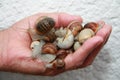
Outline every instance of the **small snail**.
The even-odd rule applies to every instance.
[[[41,60],[46,62],[50,62],[54,60],[56,57],[56,55],[50,54],[48,54],[42,53],[42,48],[45,43],[45,42],[41,40],[40,42],[38,41],[33,41],[31,45],[32,51],[32,56],[30,57],[35,58],[37,58]]]
[[[54,44],[50,43],[47,43],[43,45],[42,49],[42,53],[49,54],[56,54],[57,50],[57,48]]]
[[[52,62],[45,65],[46,68],[51,69],[60,69],[64,68],[65,64],[64,60],[62,59],[56,58],[58,59],[56,59]]]
[[[78,21],[73,21],[66,27],[69,28],[72,32],[75,37],[79,32],[81,29],[82,31],[82,26],[80,22]]]
[[[47,33],[55,26],[55,22],[53,18],[48,17],[44,16],[43,16],[39,18],[36,24],[36,27],[35,28],[37,32],[39,35],[43,35]]]
[[[29,28],[28,31],[33,41],[38,40],[43,40],[49,42],[53,42],[56,38],[54,26],[55,26],[55,22],[54,19],[53,19],[49,17],[40,17],[37,21],[35,27],[36,28]]]
[[[81,31],[78,36],[79,43],[83,44],[81,43],[83,43],[88,39],[95,35],[95,33],[93,32],[94,31],[88,28],[86,28],[82,30]]]
[[[45,43],[45,42],[41,40],[40,42],[38,41],[33,41],[31,44],[32,54],[32,58],[37,58],[41,55],[41,51],[42,47]]]
[[[64,59],[67,55],[72,53],[72,51],[71,50],[67,50],[62,49],[58,50],[57,54],[57,58]]]
[[[65,65],[65,63],[63,59],[59,59],[59,58],[55,60],[53,64],[53,68],[59,69],[64,67]]]
[[[74,51],[75,51],[82,45],[78,42],[80,41],[76,41],[74,44],[73,49],[74,47]]]
[[[55,60],[56,59],[56,55],[52,54],[41,54],[39,57],[39,59],[47,63],[49,63]]]
[[[71,47],[73,45],[74,41],[74,37],[71,31],[72,30],[67,29],[67,31],[65,35],[66,36],[60,37],[58,37],[57,40],[57,46],[62,49],[67,49]]]
[[[84,28],[88,28],[92,29],[95,33],[100,29],[102,28],[105,23],[102,21],[101,21],[97,23],[95,22],[90,22],[84,25]]]

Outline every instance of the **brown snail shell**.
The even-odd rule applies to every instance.
[[[33,59],[36,58],[46,62],[52,62],[54,59],[55,61],[56,55],[50,54],[46,54],[42,53],[42,48],[45,43],[45,42],[41,40],[40,42],[38,41],[33,41],[31,45],[32,51],[32,56],[31,56]]]
[[[43,45],[42,49],[42,53],[47,54],[56,54],[57,50],[57,48],[54,44],[50,43],[47,43]]]
[[[43,35],[47,33],[55,26],[55,22],[54,19],[46,16],[47,17],[44,16],[43,18],[43,16],[39,18],[36,24],[36,27],[35,28],[37,32],[39,35]]]
[[[64,68],[65,64],[64,60],[62,59],[57,58],[57,60],[56,58],[53,62],[49,63],[48,63],[44,66],[49,69],[60,69]]]
[[[73,52],[71,50],[67,50],[61,49],[62,50],[58,50],[57,54],[57,58],[63,59],[69,54]]]
[[[82,26],[80,22],[78,21],[73,21],[66,27],[69,28],[72,32],[75,37],[79,32],[81,29],[82,31]]]
[[[52,30],[46,34],[44,36],[43,40],[49,42],[54,42],[55,38],[56,40],[55,29],[53,27]]]
[[[95,35],[95,32],[92,32],[94,31],[88,28],[86,28],[82,30],[81,31],[78,36],[79,43],[83,44],[81,43],[83,43],[88,39]]]
[[[99,30],[104,26],[105,22],[101,21],[97,22],[99,23],[95,22],[90,22],[84,25],[84,28],[88,28],[92,29],[95,33]]]
[[[55,60],[53,64],[53,68],[60,69],[60,68],[64,68],[65,64],[64,60],[63,59],[59,59],[59,58]]]

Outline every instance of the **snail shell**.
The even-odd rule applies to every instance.
[[[43,40],[49,42],[54,42],[56,38],[55,31],[55,29],[53,27],[52,30],[43,36],[44,37]]]
[[[48,42],[52,42],[56,39],[55,30],[53,27],[55,26],[55,22],[52,18],[48,17],[43,17],[43,16],[39,18],[36,24],[35,28],[29,28],[28,31],[29,32],[31,37],[33,41],[38,40],[43,40]]]
[[[62,49],[60,50],[58,50],[57,54],[57,58],[64,59],[68,54],[73,53],[71,51]]]
[[[38,41],[33,41],[31,45],[32,51],[32,56],[30,57],[35,58],[36,58],[46,62],[50,62],[54,60],[56,57],[56,55],[50,54],[43,54],[42,52],[42,48],[45,43],[45,42],[41,40],[40,42]]]
[[[69,28],[72,32],[75,37],[79,32],[81,29],[82,31],[82,26],[80,22],[78,21],[73,21],[66,27]]]
[[[88,28],[92,29],[95,33],[99,30],[104,26],[105,22],[101,21],[97,23],[95,22],[90,22],[84,25],[84,28]]]
[[[66,36],[60,37],[58,37],[57,40],[57,46],[62,49],[67,49],[71,47],[73,45],[74,41],[74,37],[71,31],[71,30],[68,29],[65,35]]]
[[[59,59],[59,58],[55,60],[54,63],[53,67],[57,69],[64,68],[65,64],[64,60],[63,59]]]
[[[81,45],[77,40],[74,44],[74,51],[75,51],[79,48],[80,48]]]
[[[64,68],[65,64],[64,60],[62,59],[57,58],[57,59],[52,62],[45,65],[46,68],[51,69],[60,69]]]
[[[55,22],[53,18],[47,17],[44,16],[43,18],[43,16],[38,19],[38,20],[35,28],[37,32],[39,35],[43,35],[47,33],[55,26]]]
[[[42,53],[49,54],[56,54],[57,50],[57,48],[54,44],[50,43],[47,43],[43,45],[42,49]]]
[[[88,39],[95,35],[95,32],[92,32],[94,31],[88,28],[86,28],[84,29],[79,33],[78,37],[79,43],[83,43]]]
[[[41,53],[42,46],[46,43],[45,42],[41,40],[40,42],[38,41],[34,41],[31,43],[32,53],[32,58],[38,58]]]
[[[41,54],[39,58],[43,61],[49,63],[55,60],[56,56],[57,55],[51,54]]]

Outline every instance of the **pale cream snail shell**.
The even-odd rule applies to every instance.
[[[92,32],[94,31],[88,28],[86,28],[82,30],[81,31],[78,36],[79,43],[83,44],[81,43],[83,43],[88,39],[94,36],[95,34],[95,32]]]
[[[62,49],[67,49],[71,47],[73,45],[74,41],[74,36],[71,31],[72,30],[67,29],[67,31],[65,35],[65,36],[62,37],[58,37],[57,40],[57,46]]]
[[[74,47],[74,51],[75,51],[82,46],[81,45],[79,42],[80,41],[76,41],[74,44],[73,49]]]
[[[38,41],[33,41],[31,44],[32,52],[32,56],[30,57],[34,58],[38,58],[40,56],[42,47],[45,43],[45,42],[41,40],[40,42]]]

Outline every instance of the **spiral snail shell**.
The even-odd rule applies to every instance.
[[[57,46],[62,49],[67,49],[71,47],[73,45],[74,41],[74,35],[73,35],[71,30],[68,29],[65,35],[66,36],[60,37],[58,37],[57,40]]]
[[[39,18],[36,24],[36,30],[39,35],[43,35],[47,33],[55,26],[55,22],[53,18],[43,16]]]

